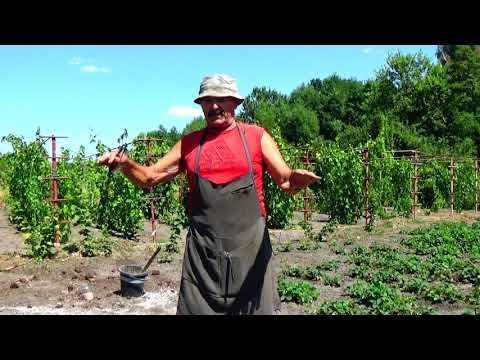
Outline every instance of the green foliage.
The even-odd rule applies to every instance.
[[[324,262],[323,262],[316,266],[319,268],[319,269],[327,271],[332,271],[337,269],[339,265],[339,262],[336,260],[329,260]]]
[[[286,276],[294,277],[298,277],[299,278],[303,277],[304,273],[305,273],[305,269],[301,267],[301,266],[297,264],[294,264],[290,266],[283,272]]]
[[[142,199],[141,208],[143,212],[143,217],[147,218],[151,218],[151,210],[150,199],[154,199],[155,215],[155,219],[161,219],[169,226],[170,232],[170,240],[169,244],[166,248],[166,252],[178,252],[178,239],[182,229],[188,225],[187,207],[188,187],[187,181],[185,175],[178,175],[175,179],[158,185],[151,189],[144,189]],[[130,153],[131,158],[145,166],[147,163],[147,145],[143,142],[135,142],[135,146]],[[171,148],[169,144],[163,141],[159,142],[157,141],[150,144],[150,152],[154,159],[158,159],[166,155]],[[136,139],[141,139],[144,134],[140,134]]]
[[[362,280],[360,280],[349,286],[347,290],[348,294],[358,301],[361,304],[366,306],[372,314],[387,315],[405,315],[428,314],[432,313],[432,308],[424,307],[415,302],[415,297],[401,294],[397,289],[390,287],[382,282],[378,282],[368,283]]]
[[[437,211],[438,209],[447,207],[448,203],[450,188],[450,177],[447,165],[446,164],[435,160],[425,161],[423,165],[419,167],[418,173],[421,179],[418,183],[418,187],[420,192],[419,199],[423,207]]]
[[[425,298],[433,303],[441,303],[445,302],[454,303],[463,299],[464,297],[456,287],[450,284],[441,284],[443,285],[429,287],[425,292]]]
[[[294,144],[299,145],[309,144],[310,142],[318,137],[319,127],[317,116],[315,112],[301,103],[294,103],[290,105],[285,103],[283,103],[277,110],[279,114],[278,117],[282,120],[281,125],[282,137],[287,141]]]
[[[292,242],[290,241],[286,241],[276,246],[275,249],[278,252],[290,252],[292,249]]]
[[[302,305],[309,304],[313,302],[318,299],[319,293],[318,289],[317,289],[309,283],[304,281],[291,281],[281,278],[278,281],[278,285],[277,289],[280,296],[281,301],[292,302]]]
[[[359,305],[355,302],[347,299],[348,300],[338,300],[334,301],[326,302],[322,304],[316,309],[312,313],[312,315],[367,315],[368,311],[365,306]]]
[[[304,239],[300,241],[298,247],[297,245],[297,250],[304,251],[311,251],[315,250],[319,248],[319,243],[308,239]]]
[[[50,167],[48,161],[44,158],[48,155],[39,142],[33,142],[28,144],[21,138],[11,135],[3,137],[2,141],[7,141],[13,146],[13,152],[6,157],[7,167],[7,171],[5,175],[5,181],[8,188],[9,194],[7,202],[10,212],[10,220],[15,224],[17,224],[22,231],[28,231],[44,221],[45,217],[51,214],[51,210],[44,199],[51,197],[49,182],[42,179],[50,175]]]
[[[134,237],[142,225],[145,217],[150,215],[148,206],[149,202],[143,191],[134,185],[124,176],[97,166],[94,160],[86,159],[84,146],[73,158],[68,150],[63,150],[57,166],[57,174],[63,178],[59,187],[59,198],[69,200],[60,204],[58,210],[43,200],[51,196],[50,183],[42,178],[50,176],[50,164],[45,157],[47,154],[43,146],[38,142],[27,144],[20,138],[11,135],[2,139],[11,143],[14,151],[5,157],[8,171],[4,176],[9,195],[7,202],[11,219],[26,235],[26,243],[30,245],[30,255],[39,260],[51,255],[55,233],[59,232],[63,248],[68,251],[79,251],[85,256],[109,255],[111,251],[111,243],[106,235],[107,232],[130,238]],[[186,221],[185,210],[186,190],[186,179],[180,179],[155,188],[153,195],[158,196],[156,218],[161,217],[170,226],[171,236],[166,248],[167,252],[178,252],[177,240]],[[70,223],[80,226],[83,240],[80,244],[69,243]],[[140,162],[145,162],[145,143],[137,143],[132,152],[131,157]],[[153,155],[162,156],[168,151],[169,145],[166,141],[161,144],[153,147]],[[168,142],[174,141],[177,134],[173,128],[169,133],[163,132]],[[103,153],[108,149],[99,141],[95,141],[98,153]],[[103,236],[97,237],[92,235],[92,227],[102,228]],[[126,131],[118,140],[120,145],[127,135]],[[156,132],[147,135],[155,136]],[[92,143],[97,139],[93,136]]]
[[[198,118],[194,118],[190,123],[186,125],[183,131],[183,135],[187,135],[188,134],[202,129],[205,128],[206,124],[206,122],[204,118],[202,117],[196,117]]]
[[[102,232],[102,236],[93,236],[91,233],[85,234],[85,237],[81,251],[82,255],[87,257],[104,256],[111,256],[113,243],[110,238],[105,228]]]
[[[329,214],[332,219],[336,219],[341,223],[353,224],[361,213],[363,201],[362,189],[363,173],[363,166],[358,152],[351,148],[344,150],[335,145],[328,146],[324,144],[317,143],[315,147],[315,160],[314,172],[322,178],[311,186],[315,196],[315,204],[320,212]]]
[[[293,216],[293,212],[295,208],[295,200],[293,196],[281,190],[268,173],[266,173],[264,177],[264,192],[268,226],[273,229],[283,229],[288,225]],[[289,144],[282,139],[280,134],[278,128],[269,129],[270,134],[277,144],[282,155],[287,164],[293,168],[297,168],[299,164],[300,150]]]
[[[27,144],[22,138],[10,135],[1,139],[10,143],[14,151],[6,156],[6,171],[4,180],[8,190],[8,196],[6,201],[9,211],[9,218],[25,235],[29,255],[38,261],[55,254],[55,249],[53,248],[55,233],[59,235],[60,242],[65,243],[68,239],[71,231],[68,223],[59,223],[66,218],[62,207],[55,209],[54,205],[44,200],[52,197],[50,187],[51,182],[44,179],[50,175],[50,166],[46,158],[47,153],[40,142],[36,141]]]
[[[238,116],[250,123],[257,123],[265,125],[259,118],[259,110],[262,105],[270,105],[275,106],[282,102],[286,101],[287,97],[284,95],[272,89],[264,87],[254,87],[252,91],[249,95],[245,97],[244,101],[242,104],[242,110]],[[270,125],[265,127],[270,128]],[[275,125],[273,122],[271,125]]]
[[[471,304],[476,305],[480,305],[480,285],[477,285],[472,291],[470,295],[468,297],[468,302]]]
[[[412,166],[409,160],[395,160],[394,155],[389,149],[387,145],[388,134],[382,129],[380,134],[376,140],[369,141],[366,146],[369,152],[369,175],[370,179],[369,192],[369,201],[370,213],[373,220],[377,217],[386,218],[387,214],[385,209],[392,206],[398,214],[405,216],[410,216],[412,205],[411,186]]]
[[[421,278],[415,278],[407,277],[401,280],[401,287],[403,291],[412,293],[418,295],[419,295],[425,292],[428,288],[428,283],[424,280]]]
[[[324,285],[328,286],[337,287],[341,286],[341,279],[340,275],[337,274],[335,275],[324,274],[322,277]]]
[[[421,227],[414,230],[409,233],[411,236],[402,240],[402,244],[410,248],[420,255],[434,255],[438,254],[443,255],[463,255],[469,258],[478,258],[480,254],[480,226],[477,224],[469,225],[462,223],[442,223],[427,227]]]
[[[324,275],[323,271],[317,266],[313,266],[315,267],[307,267],[304,271],[303,275],[305,279],[317,281],[322,279]]]
[[[460,211],[465,210],[474,209],[475,187],[475,165],[473,160],[465,160],[467,161],[458,162],[456,165],[455,178],[455,196],[454,207],[456,211]]]
[[[328,236],[334,233],[338,226],[338,222],[336,218],[330,218],[327,222],[321,229],[319,232],[314,233],[312,224],[308,221],[303,220],[298,223],[304,232],[305,237],[302,243],[308,244],[316,248],[320,247],[320,242],[326,242]]]

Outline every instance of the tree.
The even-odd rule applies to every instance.
[[[195,117],[191,122],[186,125],[182,133],[184,135],[203,129],[206,125],[206,122],[204,118],[202,117]]]
[[[280,124],[281,124],[282,137],[291,143],[298,145],[310,143],[312,140],[318,137],[319,127],[317,116],[315,112],[301,103],[295,103],[292,105],[288,105],[284,102],[279,109],[279,113],[281,120]]]
[[[261,104],[264,103],[274,105],[286,100],[286,96],[272,89],[264,87],[254,87],[251,94],[247,95],[242,105],[242,109],[239,114],[239,117],[250,123],[257,123],[257,112]]]
[[[450,61],[446,66],[446,70],[451,96],[451,120],[449,129],[451,138],[451,143],[454,144],[459,140],[463,141],[468,137],[474,140],[477,153],[480,153],[480,56],[475,46],[471,45],[459,45],[455,47],[455,52]]]

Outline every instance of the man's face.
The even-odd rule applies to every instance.
[[[216,128],[222,128],[227,127],[231,125],[234,119],[234,111],[237,106],[237,100],[233,98],[229,97],[206,97],[201,100],[200,103],[207,122],[208,126]]]

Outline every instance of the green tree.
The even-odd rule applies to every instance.
[[[254,87],[251,93],[247,96],[242,104],[241,110],[239,113],[239,117],[243,119],[249,123],[258,123],[257,117],[257,113],[261,104],[268,104],[274,106],[282,102],[286,101],[287,97],[280,93],[275,90],[264,87]]]
[[[184,135],[186,135],[195,131],[201,130],[201,129],[205,128],[206,124],[206,122],[204,118],[202,117],[195,117],[191,122],[187,124],[182,133]]]

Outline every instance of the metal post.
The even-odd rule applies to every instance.
[[[56,139],[55,135],[51,135],[52,147],[52,178],[53,200],[55,214],[58,214],[58,186],[57,169],[56,146]],[[54,246],[58,253],[60,250],[60,231],[55,229],[54,238]]]
[[[150,219],[152,232],[151,234],[153,243],[156,241],[156,236],[157,220],[155,215],[156,213],[155,202],[155,198],[153,195],[153,187],[150,187],[149,190],[150,197],[149,195],[150,214],[151,218]],[[154,157],[151,152],[151,145],[152,141],[162,141],[162,139],[149,137],[145,135],[143,139],[136,140],[139,142],[146,142],[146,158],[147,166],[152,166],[152,160]]]
[[[51,139],[52,143],[51,170],[51,176],[43,179],[51,180],[52,188],[52,199],[45,199],[52,202],[54,206],[54,212],[57,217],[58,215],[58,205],[60,201],[66,201],[66,199],[59,199],[59,179],[66,179],[69,177],[62,177],[58,176],[57,169],[56,143],[58,138],[68,138],[64,136],[59,136],[52,135],[48,136],[40,136],[40,138],[44,138]],[[69,221],[57,221],[57,227],[54,232],[54,247],[58,255],[61,247],[60,242],[60,231],[59,227],[60,223],[64,223]]]

